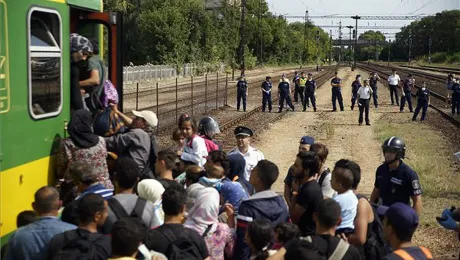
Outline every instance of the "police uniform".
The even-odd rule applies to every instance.
[[[294,109],[294,107],[291,100],[290,93],[290,84],[288,80],[286,79],[281,79],[279,85],[278,84],[279,98],[279,111],[277,112],[282,112],[284,104],[285,99],[287,104],[293,111]]]
[[[302,105],[306,104],[305,95],[305,89],[307,80],[308,79],[304,77],[300,77],[298,80],[299,90],[299,94],[301,101]]]
[[[316,81],[312,79],[310,80],[307,79],[306,83],[305,84],[305,101],[303,104],[303,111],[306,111],[306,108],[308,104],[309,99],[310,100],[315,112],[316,112],[316,102],[315,91],[317,87],[316,82]]]
[[[455,115],[455,111],[457,115],[460,115],[460,83],[458,82],[452,85],[452,106],[452,114]]]
[[[340,107],[341,112],[342,111],[344,111],[343,100],[341,91],[341,87],[336,87],[332,86],[332,99],[333,111],[337,111],[336,103],[337,99]],[[331,85],[334,84],[341,84],[342,82],[342,80],[337,76],[331,80]]]
[[[237,83],[237,109],[239,112],[240,106],[241,99],[243,103],[243,110],[246,111],[246,99],[247,95],[248,83],[245,78],[246,77],[242,76]]]
[[[267,80],[263,82],[261,87],[263,91],[262,92],[262,112],[265,112],[265,109],[268,102],[268,108],[270,113],[272,109],[272,102],[271,95],[272,87],[272,83],[269,81],[270,77],[267,77]]]
[[[428,89],[426,88],[422,88],[418,90],[416,94],[417,100],[417,106],[414,113],[412,120],[415,121],[421,109],[423,109],[422,112],[421,121],[424,121],[425,119],[429,101],[429,97],[430,93]]]
[[[296,71],[295,73],[295,77],[294,75],[293,81],[295,85],[294,96],[294,102],[298,102],[299,90],[299,83],[298,81],[300,77]]]
[[[354,80],[352,84],[352,91],[351,106],[351,110],[353,110],[357,99],[357,94],[359,89],[362,86],[360,81],[358,80]]]
[[[397,169],[390,171],[388,164],[384,164],[379,167],[376,172],[376,177],[374,186],[380,190],[380,197],[382,201],[382,205],[386,206],[390,206],[396,202],[400,202],[409,205],[411,196],[421,195],[422,192],[418,176],[410,167],[401,160],[399,165]]]
[[[253,147],[249,146],[249,148],[247,152],[243,154],[240,151],[237,147],[231,150],[228,154],[228,155],[237,154],[241,154],[244,158],[246,162],[246,164],[244,172],[244,177],[248,182],[251,172],[257,164],[259,161],[264,160],[264,156],[262,152],[257,149]],[[235,128],[234,132],[235,136],[241,135],[246,136],[253,136],[253,131],[249,128],[243,126],[239,126]]]
[[[373,92],[372,94],[373,100],[373,102],[376,109],[378,106],[378,100],[377,87],[377,83],[379,79],[379,76],[373,76],[369,79],[369,83],[371,88]]]
[[[411,89],[413,85],[414,84],[412,79],[410,78],[409,78],[404,81],[403,88],[404,95],[401,96],[400,108],[400,112],[403,112],[405,105],[406,99],[407,101],[410,112],[413,112],[412,101],[412,96]]]

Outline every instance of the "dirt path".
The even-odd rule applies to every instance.
[[[363,174],[359,192],[369,195],[372,190],[375,172],[381,161],[380,143],[376,141],[373,135],[372,127],[358,125],[358,112],[356,106],[354,111],[350,110],[351,84],[358,72],[352,72],[347,68],[339,71],[339,75],[343,80],[343,88],[342,93],[344,100],[345,112],[332,112],[331,95],[331,89],[329,83],[320,87],[317,92],[317,103],[318,111],[314,113],[310,111],[293,113],[272,125],[268,130],[261,133],[259,140],[263,140],[263,143],[257,144],[258,148],[264,152],[266,158],[275,162],[280,168],[281,175],[275,186],[276,191],[282,192],[283,188],[283,180],[288,169],[294,161],[297,153],[298,142],[303,135],[311,135],[319,142],[326,144],[329,149],[329,154],[327,162],[328,167],[332,168],[337,160],[344,158],[355,160],[360,164]],[[370,119],[372,124],[381,114],[376,113],[375,109],[371,108]],[[386,89],[382,89],[379,94],[388,95]],[[364,72],[359,72],[364,76]]]

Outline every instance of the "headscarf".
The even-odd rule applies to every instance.
[[[145,179],[138,183],[138,185],[137,190],[140,197],[152,202],[153,203],[155,203],[160,200],[165,189],[161,183],[154,179]]]
[[[208,232],[210,235],[216,230],[218,221],[219,207],[220,198],[219,194],[215,188],[204,188],[198,192],[195,204],[189,212],[187,219],[187,221],[183,224],[187,227],[197,231],[201,236],[209,226],[212,225]]]
[[[187,187],[186,191],[187,195],[187,201],[186,205],[187,209],[187,212],[189,212],[195,204],[199,191],[205,188],[204,186],[198,183],[195,183]]]
[[[71,53],[76,52],[83,51],[89,53],[93,53],[93,46],[91,42],[86,37],[79,35],[75,33],[72,33],[70,36],[70,45]]]
[[[220,189],[220,193],[223,197],[224,198],[224,202],[229,203],[234,207],[236,214],[238,211],[238,209],[241,204],[241,202],[249,197],[247,193],[243,187],[239,182],[225,181],[221,185]]]
[[[70,139],[73,141],[75,145],[81,148],[89,148],[95,146],[99,142],[99,138],[93,131],[92,122],[93,124],[93,118],[91,113],[88,110],[82,109],[74,111],[71,117],[67,130],[70,135]]]

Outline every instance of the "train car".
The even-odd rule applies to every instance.
[[[42,186],[55,184],[55,154],[61,139],[67,136],[66,125],[70,117],[70,34],[75,32],[91,38],[99,39],[99,49],[102,54],[104,49],[109,78],[117,87],[120,97],[122,97],[122,57],[121,53],[122,17],[120,13],[103,12],[102,0],[0,0],[0,233],[2,245],[16,228],[16,217],[19,212],[31,208],[34,192]]]

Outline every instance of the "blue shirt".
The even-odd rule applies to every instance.
[[[113,189],[106,189],[106,187],[102,184],[98,184],[100,183],[89,186],[80,196],[79,196],[75,199],[77,200],[87,194],[98,194],[100,195],[106,200],[110,199],[113,195]]]
[[[290,85],[289,82],[285,81],[283,81],[279,83],[278,88],[281,92],[286,93],[290,92],[289,91],[289,89]]]
[[[336,77],[331,80],[331,85],[334,84],[341,84],[342,82],[342,80],[340,78]],[[340,87],[335,87],[337,88],[338,88]],[[332,86],[334,87],[336,86]]]
[[[49,241],[57,234],[70,230],[76,229],[76,226],[63,222],[56,217],[42,217],[34,222],[18,229],[9,239],[9,247],[5,259],[10,260],[40,260],[45,259],[48,251]]]
[[[376,178],[374,186],[380,190],[380,197],[384,206],[390,206],[396,202],[400,202],[409,205],[410,197],[422,194],[422,192],[418,176],[408,165],[401,161],[398,168],[392,171],[389,170],[388,164],[383,164],[377,168],[376,174]]]

